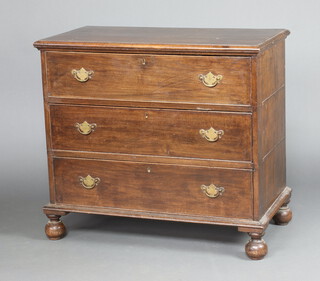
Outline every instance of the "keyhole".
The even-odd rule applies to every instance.
[[[146,65],[146,61],[144,57],[142,60],[142,65]]]
[[[147,120],[149,116],[148,113],[145,113],[145,117]]]
[[[149,173],[151,172],[151,168],[149,166],[147,169],[148,174]]]

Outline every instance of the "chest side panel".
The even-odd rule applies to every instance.
[[[258,168],[257,173],[259,176],[259,216],[262,216],[286,186],[285,142],[285,41],[283,40],[274,45],[257,58],[257,99],[258,143]]]

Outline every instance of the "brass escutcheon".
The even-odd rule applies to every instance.
[[[205,194],[207,196],[211,198],[216,198],[221,195],[222,195],[225,189],[222,187],[218,187],[213,184],[208,185],[210,186],[202,185],[201,184],[201,189]]]
[[[91,189],[98,185],[100,182],[100,178],[94,178],[89,175],[85,177],[79,177],[79,180],[82,186],[87,189]]]
[[[82,68],[78,70],[74,69],[71,72],[75,79],[80,82],[85,82],[92,78],[92,76],[94,72],[90,70],[90,71],[85,70],[83,67]]]
[[[76,123],[75,126],[80,133],[84,135],[89,135],[92,131],[93,133],[94,129],[98,126],[94,123],[90,124],[86,121],[82,122],[84,123]]]
[[[200,129],[199,134],[208,141],[211,142],[215,142],[219,139],[224,135],[224,131],[222,130],[215,130],[215,129],[211,127],[211,128],[207,130],[203,129]]]
[[[204,75],[202,74],[199,75],[200,82],[201,81],[205,86],[210,87],[214,87],[222,80],[223,76],[221,75],[215,75],[211,72],[210,72]]]

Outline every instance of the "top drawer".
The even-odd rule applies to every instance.
[[[224,105],[250,105],[250,84],[251,80],[250,67],[251,59],[247,57],[190,56],[174,55],[154,55],[94,53],[46,52],[46,58],[48,94],[53,97],[84,98],[106,100],[171,103],[217,104]],[[219,83],[214,86],[215,82]]]

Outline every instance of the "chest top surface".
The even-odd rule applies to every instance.
[[[116,27],[94,26],[86,26],[74,30],[40,40],[34,43],[34,46],[40,49],[73,49],[102,50],[111,51],[115,48],[125,51],[136,51],[195,52],[224,52],[247,53],[252,54],[256,53],[278,40],[285,38],[290,32],[285,29],[224,29],[208,28],[170,28],[148,27]]]

